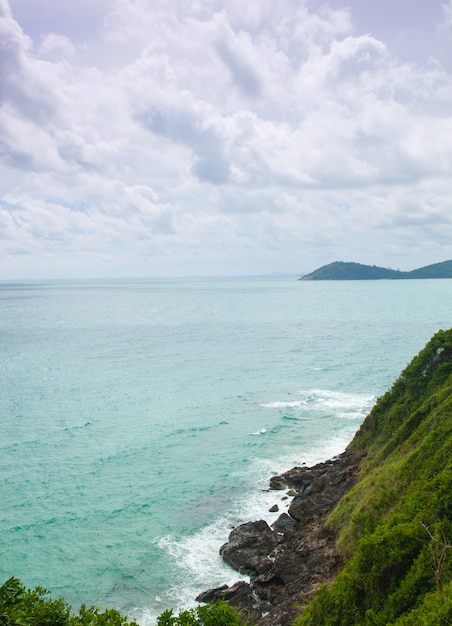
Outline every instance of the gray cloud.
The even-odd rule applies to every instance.
[[[77,2],[56,2],[52,0],[34,0],[31,8],[29,0],[10,0],[10,5],[14,18],[19,22],[26,33],[38,42],[50,33],[56,33],[60,35],[65,35],[75,42],[88,40],[98,36],[99,31],[102,27],[105,14],[111,5],[110,0],[77,0]]]
[[[200,180],[217,184],[225,183],[229,177],[229,165],[225,154],[221,137],[211,129],[202,127],[202,121],[189,112],[178,108],[152,109],[142,113],[138,116],[138,120],[149,130],[168,139],[184,144],[194,155],[193,172]]]
[[[239,54],[225,42],[219,41],[216,46],[217,51],[229,70],[236,84],[245,96],[253,98],[259,98],[262,94],[262,84],[253,68],[249,65],[245,59],[241,58]]]

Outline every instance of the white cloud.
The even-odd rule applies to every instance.
[[[75,53],[75,48],[70,39],[65,36],[53,33],[49,33],[42,42],[39,48],[39,56],[42,58],[56,61],[67,58],[69,59],[73,57]]]
[[[442,26],[448,28],[452,27],[452,1],[448,0],[448,2],[443,4],[442,5],[444,22],[443,20]]]
[[[245,274],[263,263],[261,271],[300,269],[305,263],[327,262],[336,258],[381,263],[388,254],[412,266],[449,257],[452,148],[450,144],[452,79],[444,69],[397,61],[381,39],[353,31],[351,11],[325,8],[314,10],[295,0],[248,4],[202,0],[192,3],[134,0],[118,0],[104,17],[102,33],[81,43],[64,32],[49,32],[35,41],[23,33],[4,0],[0,0],[0,35],[5,71],[1,73],[0,144],[2,205],[0,221],[5,273],[26,272],[31,256],[48,273],[51,258],[73,273],[98,251],[104,273],[118,272],[118,258],[124,268],[166,273],[193,271],[228,271],[232,260]]]

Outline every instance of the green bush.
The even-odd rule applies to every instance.
[[[71,615],[71,607],[62,599],[53,600],[49,596],[49,592],[41,587],[28,591],[19,579],[12,577],[0,587],[0,626],[138,626],[135,621],[129,621],[117,611],[113,609],[102,611],[96,607],[87,608],[84,604],[80,609],[78,615]]]
[[[102,610],[94,606],[88,608],[83,604],[79,610],[78,616],[71,614],[71,607],[62,599],[53,600],[49,596],[49,592],[41,587],[28,591],[19,579],[12,577],[0,587],[0,626],[138,626],[135,621],[130,621],[114,609]],[[245,621],[226,603],[221,601],[214,604],[202,605],[194,609],[186,610],[175,616],[172,610],[168,610],[160,615],[157,622],[158,626],[245,626]]]
[[[424,596],[420,605],[414,610],[396,620],[391,626],[446,626],[452,623],[452,586],[449,584],[447,588],[441,592],[434,592]]]
[[[237,614],[233,608],[223,601],[215,602],[217,603],[199,606],[195,609],[184,610],[175,617],[172,610],[168,610],[161,614],[157,621],[157,626],[245,626],[246,622]]]

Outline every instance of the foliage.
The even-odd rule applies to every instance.
[[[199,606],[195,609],[184,610],[175,617],[172,610],[168,610],[161,614],[157,621],[157,626],[245,626],[246,622],[235,612],[233,608],[223,601],[215,602],[217,603]]]
[[[0,626],[13,626],[23,624],[23,588],[19,580],[12,577],[3,584],[0,588]]]
[[[0,587],[0,626],[139,626],[133,621],[129,621],[117,611],[113,609],[102,611],[96,607],[87,608],[83,605],[80,609],[78,615],[71,615],[71,607],[62,599],[53,600],[49,597],[49,592],[41,587],[28,591],[19,579],[12,577]]]
[[[446,626],[452,623],[452,585],[450,584],[441,592],[438,591],[425,595],[421,603],[417,609],[397,619],[391,626]]]
[[[374,626],[452,623],[452,602],[446,592],[451,592],[452,573],[452,330],[438,332],[406,369],[392,387],[378,402],[359,430],[350,446],[359,459],[360,480],[340,502],[329,519],[329,525],[338,535],[337,545],[347,563],[331,586],[322,587],[296,621],[296,626]]]
[[[12,577],[0,587],[0,626],[138,626],[135,621],[130,621],[113,608],[103,611],[94,606],[88,608],[83,604],[79,610],[78,616],[71,614],[71,607],[62,599],[53,600],[49,596],[49,592],[41,587],[28,591],[19,579]],[[175,617],[172,610],[168,610],[161,614],[158,620],[158,626],[245,626],[245,622],[229,605],[221,601],[216,603],[198,607],[194,609],[183,611]]]
[[[407,274],[412,278],[421,279],[428,278],[426,279],[435,278],[448,278],[452,277],[452,262],[451,260],[437,263],[413,270]]]
[[[408,272],[375,266],[366,265],[354,262],[343,262],[337,261],[321,267],[309,274],[304,276],[299,280],[369,280],[392,279],[452,278],[452,261],[450,260],[416,269]]]
[[[396,270],[379,267],[375,265],[371,266],[353,262],[344,262],[336,261],[317,269],[300,280],[366,280],[389,279],[398,279],[405,278],[407,273]]]

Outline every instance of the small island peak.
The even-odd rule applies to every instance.
[[[298,279],[302,281],[321,280],[378,280],[387,279],[391,280],[408,279],[452,278],[452,260],[448,260],[443,262],[433,264],[409,271],[403,271],[371,265],[367,265],[355,262],[351,262],[335,261],[329,264],[323,266],[306,275]]]

